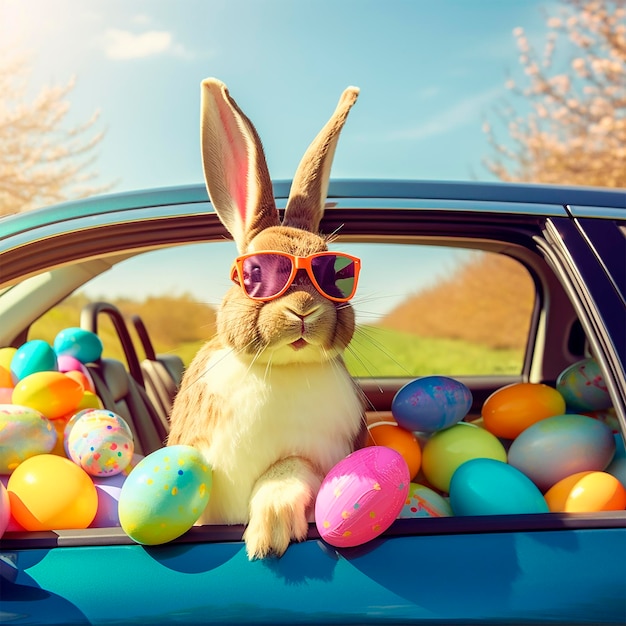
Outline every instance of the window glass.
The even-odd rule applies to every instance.
[[[361,377],[413,377],[431,374],[451,375],[505,375],[521,373],[535,295],[534,283],[526,269],[517,261],[504,255],[454,247],[341,242],[332,247],[361,258],[362,266],[357,292],[352,302],[357,318],[357,329],[346,354],[346,362],[352,374]],[[177,353],[187,365],[202,344],[215,333],[215,312],[224,294],[230,286],[230,268],[237,251],[232,242],[224,241],[149,252],[122,262],[93,280],[32,326],[30,338],[41,338],[51,342],[61,329],[79,325],[81,308],[89,301],[104,300],[117,306],[128,319],[133,314],[141,315],[158,353]],[[98,330],[105,346],[104,355],[111,358],[123,358],[115,330],[107,317],[101,316]]]
[[[535,298],[535,287],[529,272],[516,260],[500,254],[450,247],[386,244],[344,244],[341,249],[362,258],[361,280],[353,302],[357,315],[358,328],[346,355],[346,361],[351,372],[358,377],[412,377],[433,374],[456,376],[467,375],[505,375],[521,373]]]

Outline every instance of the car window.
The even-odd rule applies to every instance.
[[[366,378],[407,377],[435,374],[455,376],[478,375],[513,375],[521,373],[535,298],[535,287],[530,275],[520,262],[502,254],[455,247],[407,244],[341,242],[333,246],[361,258],[362,268],[358,289],[352,303],[356,313],[357,329],[346,354],[346,362],[353,375]],[[188,364],[201,344],[214,334],[216,308],[230,285],[229,270],[236,251],[233,242],[215,242],[148,252],[123,262],[90,282],[34,325],[30,337],[51,340],[61,328],[77,325],[81,308],[89,301],[102,300],[113,303],[127,316],[139,313],[148,329],[158,353],[176,353]],[[114,327],[106,317],[99,321],[99,332],[105,346],[104,356],[122,358]]]
[[[529,273],[520,262],[502,254],[452,247],[368,243],[345,246],[348,251],[362,258],[362,279],[354,301],[358,323],[358,329],[346,355],[349,368],[354,375],[361,377],[411,377],[432,374],[455,376],[478,375],[512,375],[521,373],[536,294],[533,281]]]

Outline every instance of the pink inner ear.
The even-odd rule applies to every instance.
[[[230,194],[235,202],[244,228],[246,223],[247,195],[249,164],[249,155],[245,139],[243,138],[233,113],[227,102],[219,101],[218,104],[220,117],[228,146],[224,146],[223,155],[223,160],[225,171],[225,176]]]

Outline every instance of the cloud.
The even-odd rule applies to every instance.
[[[169,54],[185,58],[191,58],[192,54],[181,45],[176,43],[171,33],[167,31],[152,30],[138,34],[119,29],[109,29],[104,32],[103,44],[105,53],[108,58],[116,60],[121,60],[143,58],[161,54]]]
[[[498,86],[473,95],[445,108],[438,113],[423,121],[410,127],[388,133],[385,138],[389,140],[415,140],[443,134],[460,127],[471,121],[475,121],[488,105],[494,103],[495,99],[503,94],[503,87]]]

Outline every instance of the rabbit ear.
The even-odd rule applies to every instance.
[[[261,142],[253,125],[230,96],[227,87],[217,79],[209,78],[202,81],[201,112],[201,146],[204,172],[207,189],[212,203],[220,219],[232,235],[240,252],[244,252],[248,244],[257,233],[265,228],[280,224],[275,204],[272,185]]]
[[[343,92],[335,111],[330,119],[310,145],[300,163],[294,177],[283,221],[283,225],[301,228],[317,233],[324,211],[330,176],[330,171],[338,139],[349,112],[358,97],[359,89],[355,87],[349,87]]]

